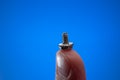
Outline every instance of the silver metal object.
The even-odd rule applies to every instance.
[[[68,35],[65,31],[62,35],[63,42],[59,44],[59,47],[62,49],[71,49],[73,46],[73,42],[69,42],[68,39]]]

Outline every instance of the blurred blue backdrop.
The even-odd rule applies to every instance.
[[[69,36],[69,40],[74,42],[74,48],[81,56],[84,62],[86,70],[87,80],[120,80],[120,23],[120,2],[116,0],[89,0],[91,1],[83,0],[78,1],[74,0],[45,0],[41,1],[31,0],[0,0],[0,57],[0,80],[55,80],[55,67],[56,53],[59,49],[57,44],[61,42],[62,37],[61,36],[62,32],[68,32]]]

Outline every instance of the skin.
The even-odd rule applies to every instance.
[[[60,50],[58,51],[56,57],[57,57],[56,60],[56,64],[57,62],[56,67],[56,80],[86,80],[86,78],[84,66],[83,62],[81,58],[75,51],[71,49],[66,49],[68,50]]]

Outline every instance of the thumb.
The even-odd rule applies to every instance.
[[[65,50],[61,50],[60,51],[59,50],[57,54],[56,58],[57,56],[56,65],[56,80],[86,80],[84,66],[81,58],[80,57],[75,51],[71,50],[63,51]]]

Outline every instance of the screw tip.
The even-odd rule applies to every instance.
[[[69,43],[68,40],[68,36],[67,32],[64,32],[63,35],[63,44],[68,44]]]

